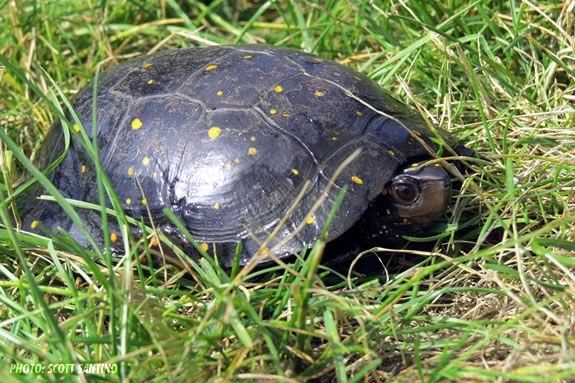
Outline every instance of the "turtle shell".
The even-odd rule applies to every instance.
[[[241,241],[243,248],[243,264],[266,242],[267,250],[279,256],[296,253],[317,240],[341,188],[348,188],[330,229],[328,240],[339,237],[354,225],[402,165],[412,158],[428,157],[433,135],[418,115],[383,91],[367,78],[341,65],[299,51],[262,45],[238,45],[170,50],[112,67],[100,75],[94,109],[92,83],[75,98],[74,109],[91,139],[93,116],[97,122],[97,138],[101,163],[128,215],[147,220],[150,212],[155,224],[171,235],[178,236],[161,211],[167,207],[178,217],[196,240],[212,251],[216,251],[221,264],[230,266],[234,247]],[[98,202],[94,165],[79,141],[78,126],[73,126],[70,151],[51,175],[52,182],[67,198]],[[87,243],[55,202],[24,202],[21,206],[24,228],[33,231],[61,227],[82,243]],[[50,163],[61,153],[63,138],[61,125],[55,124],[40,152],[40,167]],[[101,242],[102,236],[98,213],[82,210],[80,214],[92,235]],[[343,168],[338,170],[344,161],[360,148],[359,155]]]

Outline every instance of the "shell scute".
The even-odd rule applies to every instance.
[[[262,95],[272,91],[278,80],[297,74],[301,72],[298,66],[276,55],[257,52],[252,53],[249,59],[245,59],[246,52],[238,50],[229,53],[217,63],[217,67],[209,71],[198,71],[188,78],[179,88],[178,92],[203,101],[208,109],[227,108],[251,108]],[[215,89],[222,91],[219,96]]]

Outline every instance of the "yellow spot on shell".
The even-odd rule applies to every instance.
[[[270,254],[270,250],[269,247],[265,246],[262,246],[257,250],[256,255],[268,255]]]
[[[255,142],[256,141],[256,137],[255,136],[251,136],[250,139],[250,141]]]
[[[277,109],[273,108],[271,108],[269,112],[272,116],[273,115],[277,114]]]
[[[80,132],[81,128],[79,124],[74,124],[72,128],[73,132],[78,133]]]
[[[306,216],[305,223],[309,225],[310,225],[314,223],[315,222],[315,218],[312,216],[308,216],[307,218]]]
[[[355,184],[361,185],[363,184],[363,180],[359,177],[354,175],[354,176],[351,177],[352,182],[357,183]]]
[[[258,150],[254,147],[250,147],[248,150],[249,155],[256,155],[257,151]]]
[[[143,124],[141,120],[138,118],[134,118],[131,123],[131,127],[133,130],[137,130],[141,128],[142,128]]]
[[[339,137],[333,136],[330,138],[332,141],[336,141],[338,138]]]
[[[317,97],[321,97],[325,96],[325,92],[318,90],[315,92],[315,96]]]
[[[37,220],[33,220],[35,221],[32,221],[30,226],[33,230],[34,229],[40,224],[40,221]]]
[[[224,167],[226,170],[230,170],[232,168],[232,164],[230,163],[226,163],[225,162]]]
[[[85,173],[87,168],[86,169],[86,165],[84,164],[82,164],[81,167],[81,173]]]
[[[132,201],[130,198],[127,198],[125,201],[127,205],[131,205]]]
[[[130,177],[131,176],[134,174],[134,169],[133,167],[129,167],[127,171],[127,173]]]
[[[142,163],[144,166],[148,166],[150,162],[150,159],[146,156],[142,159]]]
[[[295,175],[299,175],[300,174],[299,170],[298,170],[294,168],[292,168],[291,171],[291,173]]]
[[[289,117],[289,113],[284,113],[283,112],[282,117],[286,118]]]
[[[143,64],[143,68],[146,69],[150,68],[152,65],[152,64],[147,62]]]
[[[216,64],[212,64],[208,65],[205,69],[206,71],[210,71],[214,70],[219,66]]]
[[[116,233],[114,232],[113,231],[110,235],[110,239],[111,243],[116,243],[118,239],[118,237]]]
[[[254,56],[251,54],[245,54],[243,57],[243,58],[248,59],[252,58]]]
[[[147,84],[151,85],[152,83],[153,85],[154,81],[155,80],[151,79],[147,81]]]
[[[222,95],[223,97],[223,93],[224,94],[222,90],[218,90],[216,93],[216,95],[221,97]]]
[[[204,252],[207,252],[209,249],[209,245],[205,242],[204,242],[199,245],[200,249]]]
[[[141,200],[141,204],[145,206],[145,204],[146,206],[148,202],[146,198],[142,198]]]
[[[237,157],[235,160],[234,158],[234,163],[238,164],[239,162],[240,164],[240,161]]]
[[[213,205],[214,209],[220,209],[221,205],[220,203],[216,203]]]
[[[213,127],[212,127],[208,130],[208,134],[209,138],[213,140],[218,138],[219,137],[221,133],[221,129],[219,127],[215,126]]]
[[[153,177],[157,177],[158,175],[158,173],[157,172],[153,172]]]
[[[277,93],[281,93],[283,92],[283,88],[282,86],[278,84],[278,86],[277,84],[274,88],[274,91]]]

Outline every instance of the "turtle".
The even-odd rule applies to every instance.
[[[313,245],[323,233],[329,216],[333,218],[323,238],[328,242],[349,242],[388,245],[404,234],[415,233],[443,216],[448,208],[451,192],[450,174],[434,159],[446,140],[443,132],[426,124],[419,114],[391,96],[369,78],[341,64],[299,50],[256,44],[169,49],[112,66],[78,93],[72,104],[78,118],[63,126],[60,122],[54,123],[37,154],[37,167],[46,167],[62,154],[66,128],[72,137],[68,151],[48,177],[66,198],[97,203],[96,169],[80,140],[82,134],[98,142],[100,161],[127,215],[150,223],[190,254],[199,255],[197,247],[217,257],[220,266],[230,267],[239,251],[241,265],[264,251],[264,260],[273,256],[284,258]],[[90,246],[80,231],[57,203],[36,198],[45,191],[38,186],[19,200],[22,229],[35,233],[64,231],[82,245]],[[110,232],[103,234],[99,211],[76,209],[89,233],[100,245],[109,234],[112,246],[119,245],[120,229],[112,218]],[[164,213],[169,208],[196,241],[195,248]],[[339,195],[340,205],[333,209]]]

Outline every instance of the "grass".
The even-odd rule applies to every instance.
[[[345,1],[213,1],[209,5],[196,1],[0,1],[0,171],[0,375],[23,381],[208,381],[426,381],[562,382],[575,378],[575,3],[545,0],[473,1],[408,0],[395,2]],[[323,247],[321,242],[303,258],[263,269],[222,271],[210,258],[187,262],[184,271],[172,265],[151,266],[139,261],[150,252],[126,241],[127,256],[119,263],[105,246],[92,253],[63,238],[42,238],[17,231],[6,198],[20,191],[14,187],[27,174],[43,184],[48,180],[29,163],[52,122],[59,119],[69,99],[96,74],[97,69],[165,48],[238,42],[266,43],[299,48],[342,62],[363,72],[435,124],[449,130],[479,154],[453,203],[450,219],[429,253],[406,252],[392,257],[385,249],[377,249],[385,262],[380,277],[344,276],[319,265]],[[12,374],[9,369],[16,363],[84,363],[88,362],[117,363],[117,372],[99,375]],[[71,215],[78,204],[51,192],[51,197],[68,206]],[[99,183],[103,202],[110,190],[102,174]],[[125,227],[139,223],[120,215]],[[86,139],[85,143],[95,156],[97,147]]]

